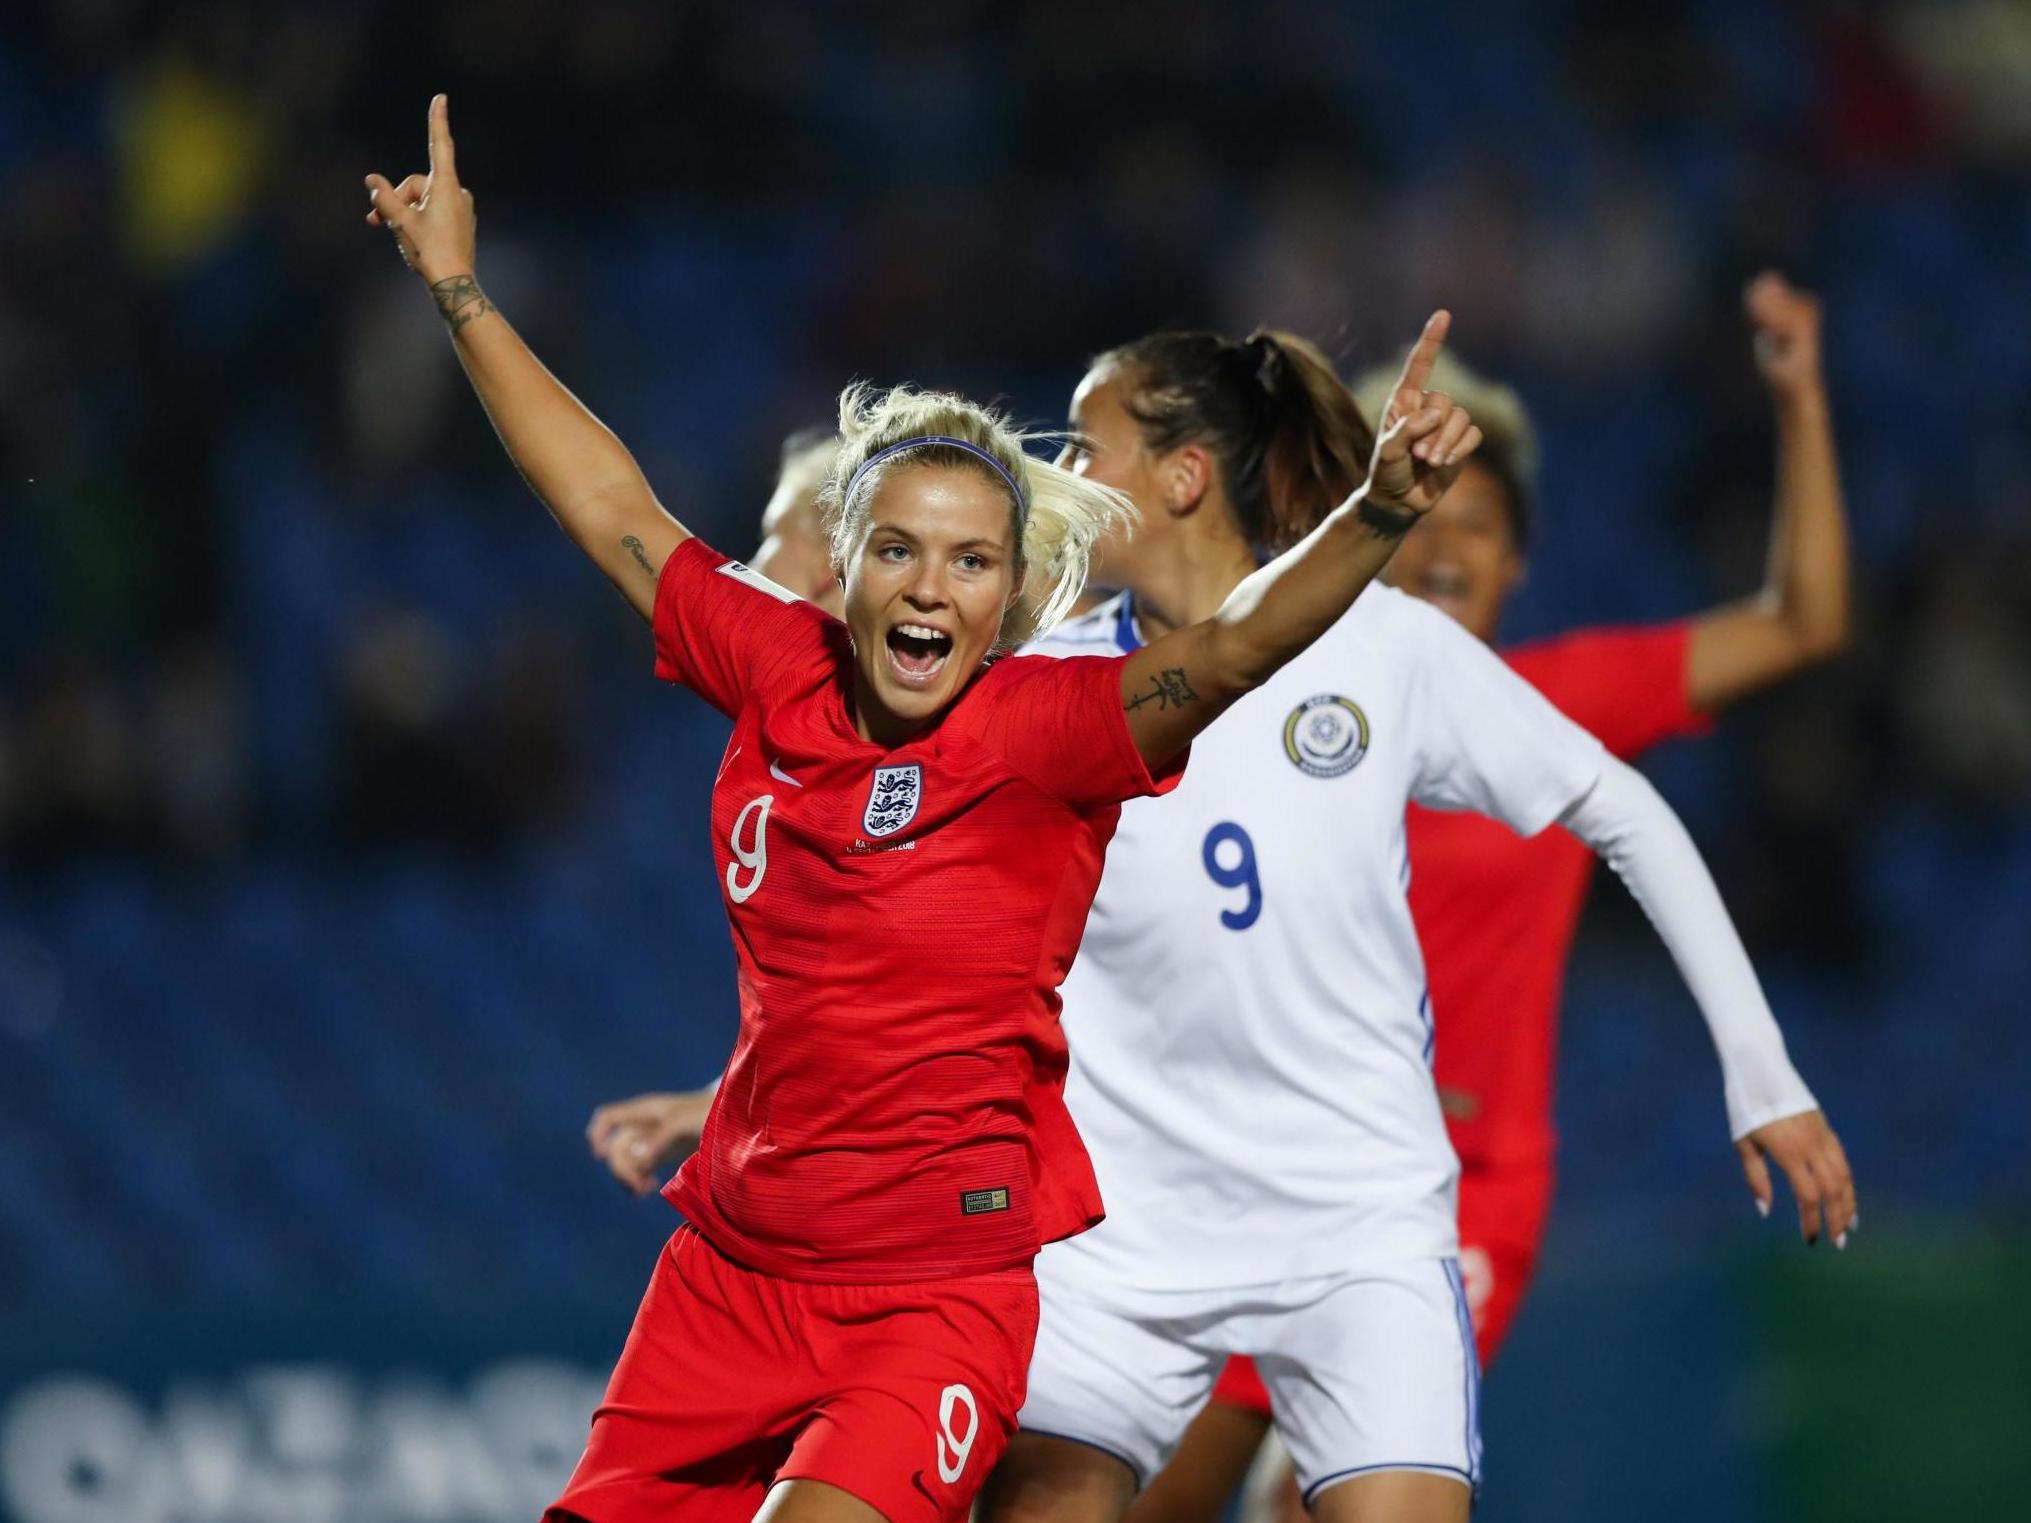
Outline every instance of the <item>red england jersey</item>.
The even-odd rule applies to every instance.
[[[1498,822],[1476,815],[1428,810],[1412,805],[1406,817],[1412,876],[1409,898],[1423,951],[1436,1030],[1434,1074],[1446,1103],[1449,1132],[1464,1165],[1472,1169],[1548,1165],[1554,1152],[1553,1095],[1557,1026],[1565,965],[1593,870],[1593,852],[1560,827],[1523,839]],[[1706,719],[1689,705],[1685,673],[1689,623],[1581,631],[1504,652],[1513,669],[1617,756],[1628,760],[1662,740],[1704,731]]]
[[[1183,762],[1153,779],[1132,742],[1120,702],[1120,658],[1003,657],[980,674],[934,727],[892,751],[858,736],[850,708],[854,658],[844,624],[691,539],[664,566],[654,614],[658,676],[688,685],[735,722],[711,801],[714,859],[735,945],[740,1032],[697,1152],[664,1193],[722,1253],[759,1271],[812,1282],[871,1283],[943,1278],[1027,1264],[1042,1244],[1087,1229],[1102,1217],[1098,1186],[1062,1098],[1067,1059],[1056,990],[1073,961],[1122,800],[1168,788]]]

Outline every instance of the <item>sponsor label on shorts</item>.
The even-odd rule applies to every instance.
[[[1007,1187],[990,1188],[961,1192],[961,1214],[974,1215],[1010,1210],[1010,1195]]]

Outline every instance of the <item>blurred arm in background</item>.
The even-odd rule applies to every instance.
[[[658,1181],[697,1148],[720,1081],[716,1080],[696,1091],[646,1094],[597,1107],[588,1124],[586,1134],[594,1157],[604,1161],[615,1178],[637,1196],[648,1195]]]
[[[657,500],[633,456],[540,362],[481,291],[474,274],[476,229],[473,197],[457,181],[446,96],[434,96],[429,113],[430,173],[410,176],[396,186],[378,174],[365,177],[373,207],[366,220],[392,231],[406,263],[427,282],[473,387],[516,467],[568,535],[586,552],[646,620],[652,616],[659,573],[666,559],[690,534]]]
[[[1747,286],[1744,305],[1754,327],[1757,365],[1774,401],[1778,442],[1775,506],[1766,583],[1756,595],[1695,617],[1687,650],[1687,693],[1692,707],[1712,712],[1839,653],[1849,639],[1849,556],[1847,528],[1821,359],[1821,311],[1817,299],[1767,270]]]

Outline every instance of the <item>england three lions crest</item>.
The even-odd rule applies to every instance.
[[[874,771],[869,798],[863,815],[863,829],[868,837],[877,838],[889,836],[909,825],[917,815],[922,793],[922,768],[918,763],[896,766],[877,767]]]

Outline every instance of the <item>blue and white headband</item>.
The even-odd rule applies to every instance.
[[[859,485],[870,469],[893,456],[925,447],[950,447],[971,455],[986,463],[1008,486],[1017,504],[1021,521],[1026,525],[1030,506],[1026,494],[1015,478],[992,453],[968,441],[951,436],[928,435],[908,439],[884,448],[869,457],[851,476],[842,497],[842,506],[850,504]]]

